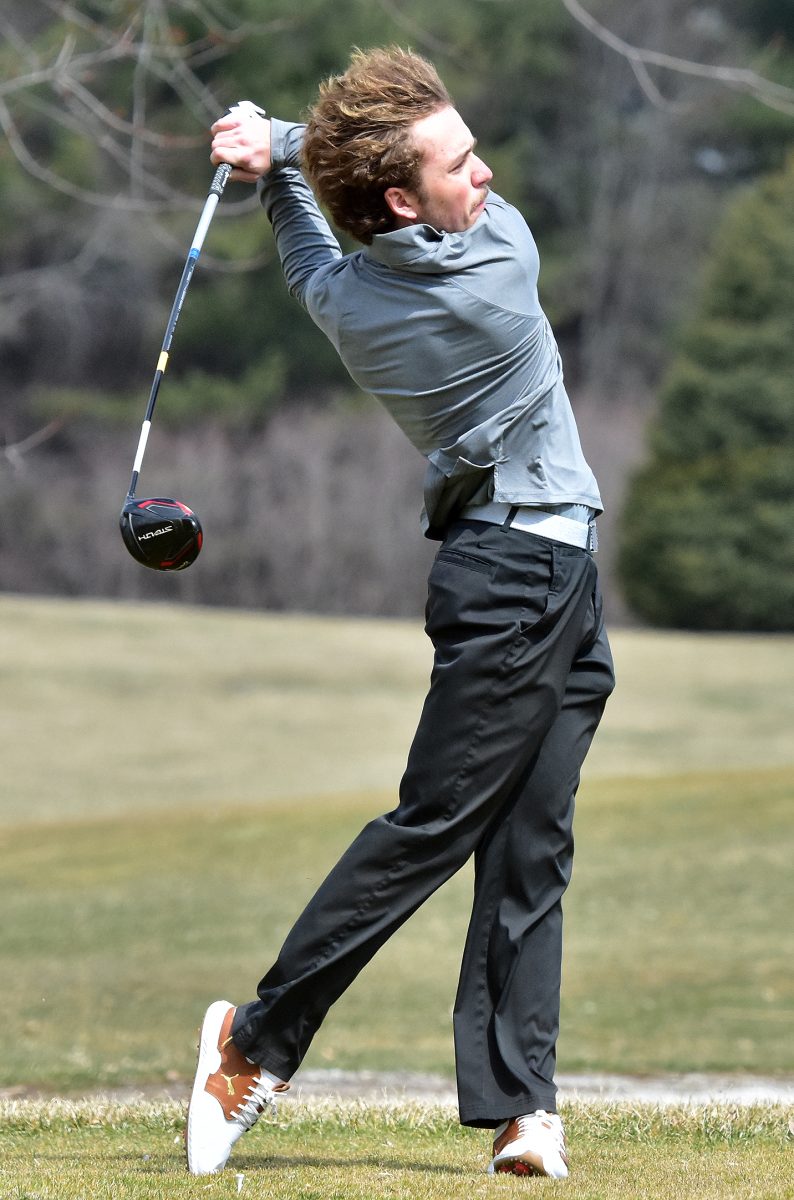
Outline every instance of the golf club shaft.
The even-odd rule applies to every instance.
[[[192,241],[169,317],[152,385],[135,457],[127,499],[134,498],[137,483],[149,434],[153,414],[161,382],[167,367],[171,343],[187,290],[209,226],[232,170],[230,164],[222,163],[217,167]]]

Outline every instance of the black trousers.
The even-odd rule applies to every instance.
[[[572,874],[574,800],[581,767],[615,680],[604,627],[595,564],[589,552],[505,527],[470,521],[453,524],[429,575],[426,631],[436,648],[431,683],[402,782],[398,808],[368,823],[333,869],[290,931],[277,960],[259,984],[257,1000],[238,1009],[232,1034],[238,1048],[284,1080],[295,1072],[328,1010],[383,943],[441,885],[474,854],[474,900],[453,1016],[461,1123],[488,1128],[523,1112],[555,1108],[555,1049],[558,1030],[562,935],[561,899]]]

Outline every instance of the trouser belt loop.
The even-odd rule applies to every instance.
[[[516,516],[519,510],[519,506],[518,505],[511,506],[503,523],[503,528],[509,528]]]

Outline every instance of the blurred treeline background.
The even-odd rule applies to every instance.
[[[434,59],[495,173],[494,187],[521,207],[541,247],[541,297],[558,337],[586,451],[598,475],[606,503],[600,560],[612,619],[701,629],[791,630],[794,619],[794,2],[778,0],[434,0],[29,0],[4,0],[0,22],[0,591],[186,600],[205,604],[409,616],[421,614],[431,545],[418,534],[423,462],[373,402],[355,391],[328,345],[284,289],[269,230],[250,188],[230,185],[215,218],[177,330],[138,493],[175,495],[197,509],[207,538],[200,560],[182,576],[162,577],[135,564],[123,548],[116,526],[169,308],[211,175],[208,126],[227,105],[247,96],[283,118],[300,118],[325,75],[343,69],[351,47],[400,42]]]

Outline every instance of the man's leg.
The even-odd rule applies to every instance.
[[[556,1110],[556,1088],[553,1081],[558,1028],[562,939],[562,896],[570,880],[573,854],[573,810],[581,767],[614,682],[611,656],[605,632],[595,623],[596,640],[575,658],[558,716],[511,798],[504,818],[488,828],[475,854],[475,899],[462,967],[454,1020],[461,1119],[464,1124],[494,1126],[520,1114]]]
[[[399,808],[369,823],[332,871],[289,933],[278,959],[259,985],[259,999],[238,1009],[233,1028],[234,1043],[243,1053],[283,1080],[294,1074],[328,1009],[387,938],[467,860],[535,757],[563,704],[570,668],[591,633],[596,570],[587,553],[497,526],[465,523],[455,527],[439,553],[430,576],[427,630],[436,650],[431,686],[401,786]]]

